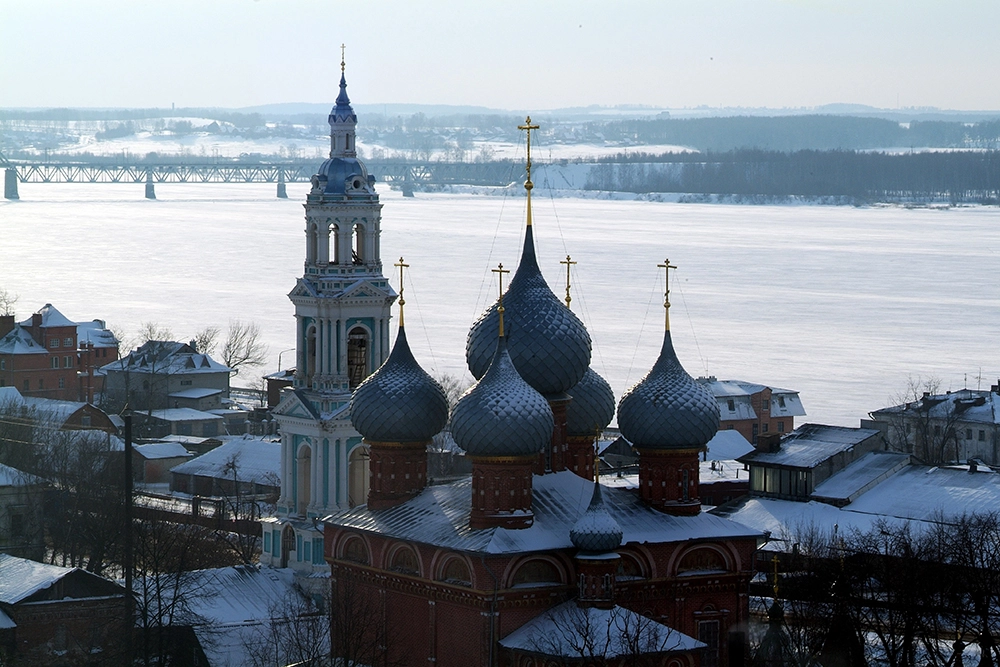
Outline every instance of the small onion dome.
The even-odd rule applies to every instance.
[[[593,436],[596,429],[604,429],[611,422],[615,412],[615,402],[612,390],[608,382],[590,367],[578,384],[568,391],[573,399],[567,407],[567,434],[571,436]]]
[[[536,390],[546,396],[558,395],[568,391],[582,379],[589,365],[591,356],[591,339],[582,322],[549,288],[538,267],[534,250],[532,228],[528,226],[521,260],[503,300],[506,310],[505,318],[509,353],[518,372]],[[476,378],[481,378],[489,366],[493,355],[498,324],[497,304],[495,302],[473,325],[468,335],[466,352],[469,369]]]
[[[618,425],[623,436],[639,449],[698,448],[707,444],[717,431],[719,424],[719,410],[717,401],[705,387],[694,380],[682,367],[672,346],[670,330],[665,333],[660,355],[653,367],[640,382],[625,392],[618,406]]]
[[[498,342],[492,364],[480,380],[460,398],[452,413],[451,432],[457,444],[470,456],[525,456],[537,453],[550,442],[554,426],[552,411],[544,397],[523,380],[515,368],[507,349],[507,340],[502,336]]]
[[[610,514],[605,506],[602,496],[600,483],[595,483],[592,498],[587,509],[574,525],[570,532],[571,541],[579,550],[593,554],[612,552],[621,544],[623,533],[621,526]]]
[[[365,440],[379,442],[420,442],[429,440],[443,429],[447,422],[449,409],[447,398],[441,386],[419,366],[408,347],[404,328],[401,326],[391,354],[383,365],[358,386],[353,395],[350,407],[352,423]]]

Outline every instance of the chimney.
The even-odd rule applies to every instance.
[[[969,473],[976,473],[978,470],[977,460],[973,459],[968,459]]]
[[[777,453],[780,449],[781,437],[781,433],[770,433],[758,435],[756,446],[757,451],[765,453]]]
[[[13,330],[15,322],[15,318],[13,314],[9,315],[4,315],[0,316],[0,339],[8,333]]]
[[[42,323],[42,317],[41,313],[33,313],[31,321],[31,327],[36,331],[41,327]]]

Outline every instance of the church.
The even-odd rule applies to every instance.
[[[618,427],[639,453],[638,488],[612,488],[600,484],[594,440],[616,415],[615,398],[608,383],[590,367],[592,341],[581,320],[549,288],[535,258],[531,209],[531,119],[520,128],[527,133],[526,226],[521,258],[505,290],[506,269],[498,266],[499,298],[470,328],[465,356],[476,382],[450,411],[443,389],[420,366],[407,345],[403,299],[383,276],[379,253],[380,206],[373,182],[355,151],[356,117],[350,105],[342,63],[340,94],[331,116],[331,154],[314,178],[306,203],[306,257],[304,273],[291,293],[297,324],[297,372],[274,412],[282,433],[281,495],[277,518],[263,521],[263,564],[293,568],[307,580],[329,586],[332,655],[364,664],[510,665],[627,664],[709,667],[744,664],[749,609],[747,592],[759,533],[702,511],[698,493],[698,455],[719,427],[716,399],[684,370],[672,347],[667,290],[663,346],[649,373],[617,403]],[[427,485],[427,445],[445,426],[472,462],[472,476],[451,483]],[[389,310],[399,297],[398,330],[390,350]]]

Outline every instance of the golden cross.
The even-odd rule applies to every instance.
[[[669,310],[670,306],[669,299],[669,269],[677,269],[677,267],[670,264],[669,260],[666,258],[664,264],[657,264],[658,268],[665,268],[665,292],[664,296],[665,320],[665,330],[669,331]]]
[[[531,180],[531,131],[539,129],[539,125],[531,123],[530,115],[528,116],[524,125],[519,125],[517,129],[527,131],[527,160],[526,165],[527,179],[525,185],[525,189],[529,191],[534,187]]]
[[[570,290],[570,266],[578,263],[576,261],[572,261],[570,255],[567,255],[565,261],[560,261],[560,264],[566,264],[566,294],[565,301],[568,309],[570,306],[571,301]]]
[[[342,74],[345,70],[345,44],[342,43],[341,47],[342,53],[342,60],[341,64]]]
[[[773,567],[774,571],[773,586],[773,594],[776,599],[778,595],[778,567],[779,561],[776,553],[772,558]]]
[[[399,298],[400,316],[400,327],[404,327],[403,306],[405,305],[405,301],[403,297],[404,285],[404,269],[410,266],[404,262],[403,257],[400,257],[399,261],[393,265],[399,268],[400,278]]]
[[[595,424],[595,436],[594,455],[595,483],[599,483],[599,465],[600,461],[599,454],[599,445],[601,433],[601,428]]]
[[[504,269],[502,263],[499,263],[498,268],[490,271],[499,274],[499,297],[498,301],[499,327],[499,336],[504,337],[504,321],[503,317],[505,310],[503,304],[503,278],[504,274],[510,274],[509,270]]]

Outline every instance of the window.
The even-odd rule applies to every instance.
[[[303,556],[302,560],[308,562],[312,561],[312,540],[305,540],[303,546]]]
[[[764,424],[763,422],[763,426],[762,430],[766,433],[769,432],[769,423],[765,422]]]
[[[727,402],[727,406],[729,411],[735,411],[735,403],[733,399],[728,399]]]
[[[296,560],[301,562],[303,558],[303,554],[302,535],[296,535]]]
[[[56,337],[54,337],[49,339],[48,343],[50,344],[48,345],[50,349],[54,349],[59,347],[59,339]]]
[[[63,339],[63,346],[66,347],[73,347],[73,339],[69,337]]]
[[[27,378],[23,381],[23,385],[24,391],[30,391],[30,382]]]
[[[732,424],[728,424],[727,426],[727,430],[734,430],[734,425]]]
[[[65,388],[65,378],[63,377],[59,377],[58,380],[58,388],[62,389]]]
[[[263,538],[263,552],[270,553],[271,547],[271,531],[264,531]]]
[[[367,547],[361,538],[355,537],[345,544],[343,551],[343,559],[349,561],[366,565],[368,564],[369,560]]]
[[[324,565],[323,538],[313,538],[313,547],[312,552],[313,556],[312,560],[313,564]]]
[[[6,370],[6,360],[4,359],[0,359],[0,370]]]
[[[762,399],[762,410],[765,411],[769,411],[770,407],[770,403],[769,399]]]
[[[179,385],[186,386],[192,385],[192,380],[181,380]]]
[[[781,433],[785,432],[785,430],[784,421],[779,420],[777,423],[777,429],[779,433]]]
[[[63,367],[66,368],[72,368],[73,366],[73,357],[71,356],[64,356],[63,363]]]
[[[701,663],[702,667],[718,667],[719,663],[719,620],[714,620],[710,621],[698,621],[698,640],[707,645],[707,649],[702,653],[702,658]]]
[[[978,439],[980,442],[985,441],[985,430],[979,430],[978,433]]]
[[[777,398],[778,404],[780,408],[784,408],[785,406],[785,400],[783,396],[778,396]]]
[[[689,496],[690,480],[690,475],[689,470],[683,468],[682,473],[682,500],[687,502],[690,498]]]
[[[416,555],[411,549],[404,547],[396,551],[392,558],[390,569],[402,573],[415,575],[419,574],[419,564]]]
[[[966,429],[966,440],[972,440],[973,438],[972,433],[972,429]]]
[[[50,364],[51,368],[55,369],[59,368],[59,359],[57,356],[53,356],[50,360]]]

